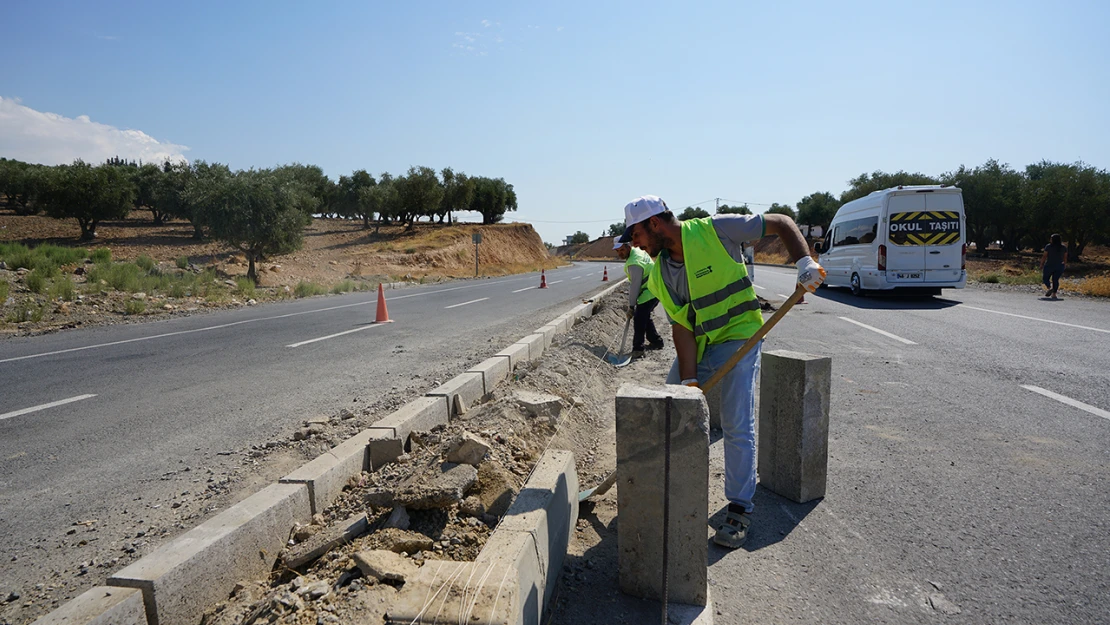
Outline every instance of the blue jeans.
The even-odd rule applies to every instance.
[[[753,501],[756,485],[756,453],[754,419],[754,389],[759,370],[762,340],[718,383],[721,389],[721,420],[723,435],[725,470],[725,494],[729,502],[740,505],[749,513],[753,508]],[[744,341],[731,341],[719,344],[708,345],[697,367],[697,377],[701,384],[705,382],[743,345]],[[677,357],[673,363],[666,380],[667,384],[678,384],[680,380]]]

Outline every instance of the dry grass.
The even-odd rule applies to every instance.
[[[1110,274],[1106,274],[1086,278],[1078,280],[1064,280],[1067,290],[1071,290],[1085,295],[1103,297],[1110,297]]]

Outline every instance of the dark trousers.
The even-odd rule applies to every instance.
[[[656,329],[652,317],[652,312],[659,303],[659,299],[651,299],[650,301],[637,305],[635,311],[633,321],[634,336],[633,337],[633,350],[642,350],[644,346],[645,333],[648,341],[654,344],[662,344],[662,339]]]
[[[1062,275],[1064,268],[1063,266],[1051,267],[1046,265],[1043,270],[1042,282],[1047,290],[1051,290],[1054,294],[1058,289],[1059,285],[1059,281]]]

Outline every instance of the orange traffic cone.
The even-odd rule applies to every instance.
[[[394,321],[389,318],[387,309],[383,286],[379,283],[377,307],[376,318],[374,323],[389,323]]]
[[[548,288],[546,281],[545,274],[545,270],[541,268],[541,280],[540,284],[538,288],[543,289]]]
[[[607,271],[607,267],[606,265],[603,269],[603,276],[602,281],[604,282],[609,280],[608,278]]]

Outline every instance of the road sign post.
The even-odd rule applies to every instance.
[[[478,277],[479,273],[479,245],[482,241],[482,236],[480,232],[476,232],[472,234],[472,239],[475,245],[475,277]]]

